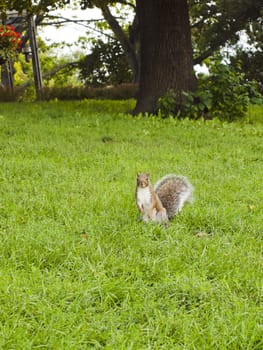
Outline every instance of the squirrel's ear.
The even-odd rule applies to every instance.
[[[137,173],[137,179],[140,175],[140,173]]]
[[[148,173],[147,171],[146,176],[149,177],[150,175],[149,171]]]

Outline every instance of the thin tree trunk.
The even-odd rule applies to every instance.
[[[111,13],[109,8],[106,4],[102,4],[100,8],[105,19],[114,33],[116,37],[119,41],[121,44],[127,59],[128,63],[129,63],[133,73],[133,82],[136,83],[139,81],[139,69],[138,60],[135,52],[131,44],[127,35],[126,35],[121,27],[115,18]]]
[[[155,113],[157,110],[158,99],[166,93],[169,89],[173,89],[177,93],[180,99],[182,91],[195,90],[196,82],[193,71],[193,57],[188,9],[187,0],[137,0],[137,10],[139,18],[139,22],[141,46],[141,71],[138,100],[133,114],[144,113]]]

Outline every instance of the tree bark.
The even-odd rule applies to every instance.
[[[173,89],[177,94],[180,102],[182,91],[191,91],[195,89],[196,85],[196,79],[193,72],[193,57],[188,9],[187,0],[137,0],[137,10],[139,21],[141,48],[141,72],[138,98],[134,114],[143,113],[155,113],[157,110],[158,99],[166,93],[169,89]]]

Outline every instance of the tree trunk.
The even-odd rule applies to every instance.
[[[141,47],[141,72],[137,104],[133,114],[144,113],[155,113],[157,110],[158,99],[164,95],[169,89],[173,89],[177,93],[180,102],[181,91],[191,91],[195,89],[196,83],[196,79],[193,72],[193,58],[190,27],[187,0],[137,0],[137,9],[139,20]]]

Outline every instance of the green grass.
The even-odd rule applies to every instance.
[[[245,122],[225,123],[217,121],[161,120],[153,118],[133,118],[123,113],[132,108],[133,101],[109,102],[84,101],[67,103],[0,104],[0,349],[20,350],[33,349],[210,349],[263,349],[263,328],[262,285],[263,281],[262,230],[263,224],[262,213],[263,107],[251,107]],[[153,182],[162,176],[171,172],[187,176],[195,187],[195,203],[184,208],[181,214],[172,221],[168,229],[151,224],[147,225],[139,221],[134,197],[136,172],[150,171]]]

